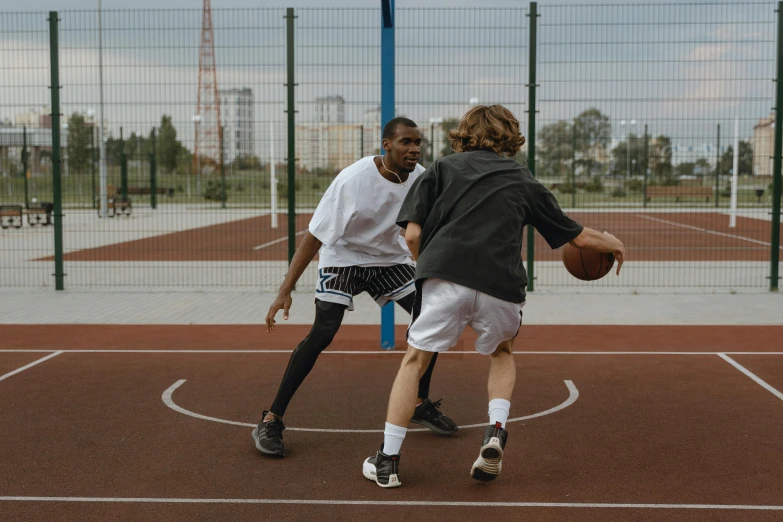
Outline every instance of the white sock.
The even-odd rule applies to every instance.
[[[501,427],[505,428],[509,416],[510,406],[510,402],[504,399],[492,399],[489,403],[488,413],[489,415],[489,423],[494,426],[497,422],[501,422]]]
[[[401,445],[407,432],[407,428],[394,425],[387,422],[385,425],[384,436],[384,444],[383,453],[390,456],[393,455],[399,455]]]

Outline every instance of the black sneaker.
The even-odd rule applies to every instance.
[[[385,488],[392,488],[402,486],[399,471],[399,463],[400,459],[399,455],[390,456],[383,453],[383,444],[375,456],[369,457],[363,462],[363,474],[368,480],[372,480],[379,486]]]
[[[257,427],[253,429],[252,436],[258,451],[265,455],[277,457],[284,457],[284,446],[282,438],[282,432],[285,428],[283,421],[276,417],[272,420],[264,423],[263,419],[269,413],[265,410],[262,415],[262,419]]]
[[[506,430],[501,427],[501,423],[497,422],[494,426],[491,425],[486,428],[479,457],[474,463],[471,470],[471,477],[482,482],[489,482],[495,479],[501,471],[503,454],[508,434]]]
[[[434,432],[441,435],[453,435],[458,431],[458,427],[454,421],[440,411],[440,407],[442,399],[433,402],[428,398],[423,403],[416,407],[411,422],[417,424],[425,426]]]

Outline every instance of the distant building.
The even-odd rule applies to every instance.
[[[317,169],[338,172],[362,157],[360,144],[361,136],[361,126],[353,124],[336,124],[332,125],[320,124],[296,125],[296,149],[300,167],[311,172]]]
[[[315,112],[314,123],[324,123],[328,124],[341,123],[345,123],[345,99],[341,96],[329,96],[325,97],[320,97],[315,99]]]
[[[362,156],[376,155],[380,154],[381,140],[381,107],[379,106],[365,111],[362,124],[363,128],[363,145]]]
[[[45,128],[51,128],[51,109],[47,105],[39,108],[30,110],[23,113],[16,114],[14,118],[14,125],[18,127],[27,127],[32,128],[36,127]]]
[[[768,117],[759,119],[759,121],[754,127],[752,142],[753,156],[753,174],[760,176],[772,176],[772,160],[774,145],[774,111]]]
[[[255,155],[254,122],[254,98],[252,89],[248,88],[240,89],[227,89],[219,91],[221,118],[221,123],[224,127],[223,143],[225,160],[229,162],[241,157],[249,157]]]

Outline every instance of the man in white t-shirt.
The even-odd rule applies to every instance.
[[[411,185],[424,170],[418,162],[422,138],[416,123],[406,118],[394,118],[384,128],[381,141],[386,155],[363,158],[341,171],[324,194],[310,222],[309,227],[291,262],[288,273],[266,317],[268,332],[274,329],[276,313],[282,309],[286,321],[292,301],[291,291],[309,263],[320,253],[315,294],[316,317],[311,331],[293,352],[274,401],[252,433],[257,450],[265,455],[284,457],[282,432],[285,428],[282,418],[292,397],[313,367],[320,353],[331,343],[341,324],[345,310],[353,310],[353,297],[366,290],[381,307],[393,300],[410,314],[413,306],[415,287],[414,282],[415,266],[408,248],[395,220]],[[451,435],[457,432],[457,425],[440,411],[440,401],[429,400],[429,386],[436,358],[434,357],[419,382],[418,399],[411,422],[423,425],[441,435]]]

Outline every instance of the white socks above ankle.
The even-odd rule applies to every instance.
[[[504,429],[509,416],[510,406],[510,401],[503,399],[492,399],[489,403],[488,413],[489,415],[489,424],[494,425],[499,421]]]
[[[384,436],[384,444],[383,453],[390,456],[393,455],[398,455],[400,451],[401,445],[407,432],[407,428],[394,425],[387,422],[385,425]]]

